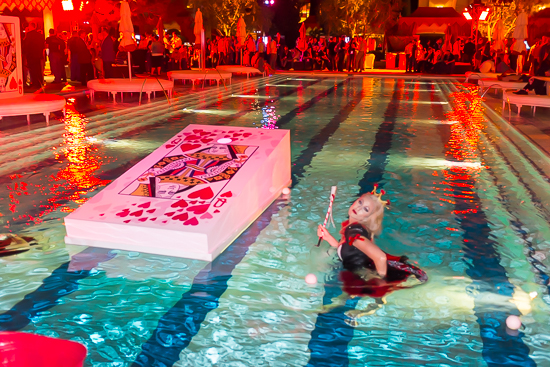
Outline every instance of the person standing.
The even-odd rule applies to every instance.
[[[55,29],[49,29],[49,37],[45,41],[47,48],[48,52],[48,56],[50,63],[50,67],[51,71],[54,76],[54,80],[53,83],[61,83],[64,78],[63,76],[64,72],[64,63],[63,61],[65,48],[65,44],[56,34]]]
[[[261,57],[263,57],[265,61],[265,56],[266,46],[263,40],[263,37],[259,36],[261,37],[258,37],[257,46],[257,52],[259,52]]]
[[[406,72],[413,72],[414,58],[414,49],[415,41],[413,40],[405,47],[406,65]]]
[[[114,45],[115,38],[113,29],[103,28],[102,31],[103,41],[101,45],[101,55],[103,70],[103,76],[105,79],[114,77],[113,66],[116,56]]]
[[[44,83],[42,68],[42,64],[44,57],[44,52],[45,40],[43,35],[36,30],[37,25],[33,21],[29,25],[29,32],[26,34],[24,44],[24,52],[27,61],[27,65],[31,79],[32,88],[41,88]]]
[[[473,66],[474,64],[474,55],[476,51],[476,47],[472,39],[473,38],[469,38],[464,45],[463,50],[463,61],[469,63]]]
[[[357,37],[357,51],[355,59],[355,65],[354,69],[359,72],[364,72],[365,56],[366,46],[367,46],[366,42],[362,36],[361,37]]]
[[[86,31],[80,30],[78,33],[79,37],[74,40],[73,47],[74,53],[76,54],[76,58],[79,64],[80,76],[80,81],[84,87],[86,86],[88,81],[93,78],[93,73],[92,56],[87,46],[86,41],[87,36]]]
[[[150,46],[151,56],[151,65],[152,63],[151,72],[151,76],[155,75],[155,71],[158,73],[156,74],[160,76],[163,63],[163,57],[165,49],[164,44],[160,39],[160,38],[157,34]]]
[[[72,32],[72,37],[67,41],[67,45],[69,52],[68,56],[69,60],[71,80],[76,81],[80,80],[80,68],[77,55],[75,46],[79,39],[77,30]]]
[[[274,71],[276,67],[277,57],[277,43],[274,38],[273,40],[271,37],[268,37],[268,44],[269,64],[270,66]]]
[[[334,37],[330,37],[327,47],[328,55],[328,59],[329,57],[331,67],[329,69],[334,72],[337,68],[336,61],[337,63],[336,52],[336,47],[338,43],[336,38]]]

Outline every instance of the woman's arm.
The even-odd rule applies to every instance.
[[[352,245],[360,250],[371,259],[372,259],[375,265],[376,269],[380,276],[385,277],[387,272],[387,259],[386,255],[374,242],[363,237],[360,237],[354,241]]]
[[[317,231],[317,236],[325,240],[333,247],[338,247],[339,245],[338,241],[330,234],[326,228],[321,225],[319,225]]]

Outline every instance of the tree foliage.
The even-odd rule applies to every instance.
[[[272,15],[266,10],[261,8],[256,0],[197,0],[194,5],[203,12],[204,21],[208,23],[213,28],[215,28],[224,35],[234,35],[236,31],[237,22],[242,15],[248,28],[269,29]]]
[[[515,21],[522,9],[528,14],[534,11],[538,5],[542,5],[547,1],[543,0],[512,0],[509,5],[501,6],[502,0],[485,0],[484,3],[492,10],[488,17],[487,21],[483,22],[480,22],[479,29],[482,35],[489,37],[492,33],[493,28],[499,19],[503,22],[505,30],[505,38],[511,37],[515,27]]]
[[[383,33],[388,28],[394,25],[398,20],[402,5],[401,0],[321,0],[319,6],[318,15],[320,22],[323,26],[327,35],[331,35],[346,34],[352,36],[360,34],[366,35]]]

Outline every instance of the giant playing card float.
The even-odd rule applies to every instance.
[[[143,252],[211,261],[260,215],[290,182],[290,139],[288,130],[270,130],[250,128],[190,125],[133,167],[78,209],[65,218],[67,234],[66,243]]]

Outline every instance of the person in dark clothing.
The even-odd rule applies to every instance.
[[[328,53],[328,58],[330,59],[330,63],[331,67],[330,70],[332,71],[336,70],[337,65],[336,64],[336,47],[338,43],[337,41],[338,41],[335,37],[331,37],[329,42],[328,43],[327,47]]]
[[[454,56],[449,49],[446,49],[443,58],[438,62],[435,64],[433,69],[434,73],[439,74],[452,74],[454,67],[455,63]]]
[[[76,57],[79,64],[80,72],[80,81],[84,87],[89,80],[93,79],[93,73],[92,56],[87,46],[85,41],[87,36],[86,31],[82,30],[78,33],[79,37],[74,40],[74,44],[73,46]]]
[[[115,37],[114,30],[112,29],[103,28],[102,35],[104,39],[101,46],[101,56],[103,67],[103,78],[113,78],[114,74],[112,65],[115,61],[115,56],[114,41]]]
[[[547,95],[547,89],[545,83],[545,81],[537,79],[524,75],[522,75],[519,79],[527,82],[527,85],[522,89],[512,93],[517,94],[528,94],[528,91],[534,90],[537,95]],[[535,76],[539,76],[543,77],[546,76],[550,76],[550,54],[546,54],[548,55],[541,63],[538,68],[535,72]]]
[[[30,74],[32,87],[41,88],[44,83],[42,67],[42,61],[44,57],[44,52],[45,40],[43,35],[36,30],[36,23],[29,23],[29,31],[26,35],[24,42],[24,53],[26,57],[28,70]]]
[[[465,44],[463,50],[464,62],[468,62],[472,64],[473,66],[474,55],[476,51],[475,49],[475,45],[472,41],[472,39],[468,39],[468,40]]]
[[[67,46],[69,50],[69,60],[71,79],[72,81],[76,81],[80,80],[80,66],[78,60],[77,52],[76,50],[76,46],[79,42],[78,32],[74,31],[71,38],[67,42]]]
[[[341,72],[343,71],[345,58],[347,50],[347,45],[345,41],[345,36],[341,36],[340,40],[336,47],[335,48],[337,60],[337,70]]]
[[[48,51],[48,57],[50,61],[50,68],[54,77],[54,83],[60,83],[66,79],[64,64],[65,43],[56,34],[54,29],[49,29],[49,37],[45,41]]]

